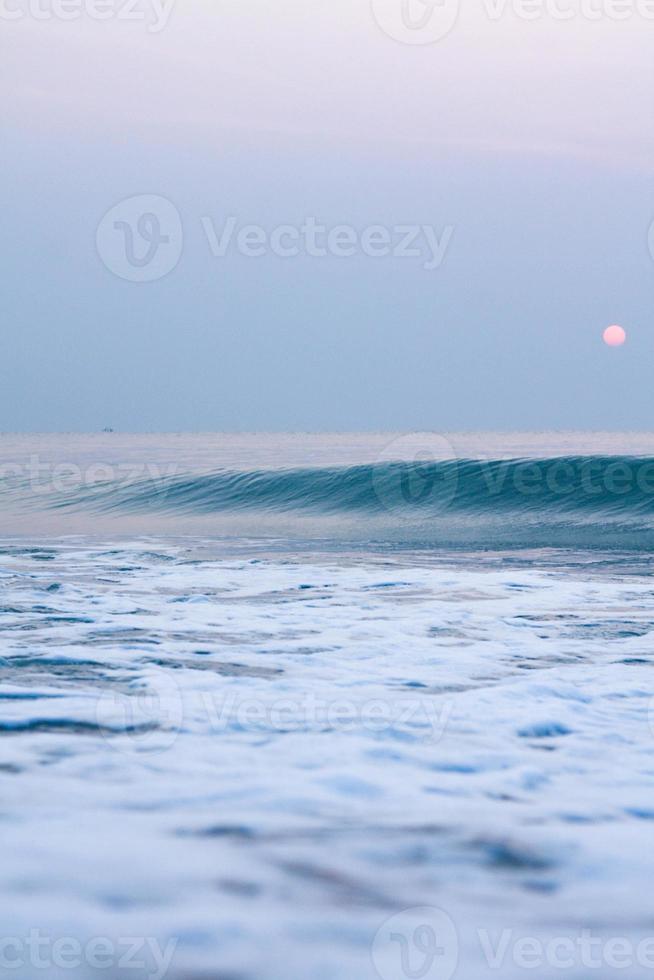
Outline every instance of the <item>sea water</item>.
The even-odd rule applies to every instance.
[[[652,976],[654,923],[648,899],[654,867],[654,718],[651,706],[654,621],[654,437],[646,434],[128,435],[109,433],[95,436],[0,436],[0,847],[0,969],[15,977],[168,977],[174,980],[372,980]]]

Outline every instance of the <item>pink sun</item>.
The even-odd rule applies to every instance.
[[[608,346],[615,347],[623,345],[626,340],[626,332],[620,325],[611,325],[604,330],[603,339]]]

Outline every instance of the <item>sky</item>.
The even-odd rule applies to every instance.
[[[3,346],[0,368],[0,431],[145,431],[573,429],[651,429],[652,421],[654,222],[654,3],[650,0],[334,0],[15,0],[0,0],[0,118],[3,134],[1,254],[5,278],[0,300]],[[621,349],[602,344],[602,332],[612,322],[623,325],[629,338]]]

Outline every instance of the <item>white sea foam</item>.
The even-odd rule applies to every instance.
[[[402,980],[410,976],[474,978],[650,976],[645,943],[654,933],[654,924],[643,901],[651,880],[654,763],[650,706],[654,596],[650,579],[628,563],[546,558],[532,568],[525,558],[410,555],[300,556],[241,547],[151,540],[102,546],[88,543],[6,547],[0,559],[4,632],[0,652],[1,934],[16,977],[96,976],[87,944],[104,936],[114,945],[100,976],[155,976],[170,951],[166,975],[177,979],[239,977],[261,980]],[[81,949],[77,971],[56,959],[51,945],[64,937]],[[126,937],[141,937],[142,970],[122,969]],[[444,936],[427,972],[431,922]],[[46,972],[34,965],[34,931],[38,929]],[[443,922],[453,922],[457,948]]]

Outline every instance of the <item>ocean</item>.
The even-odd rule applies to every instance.
[[[17,978],[169,978],[173,980],[411,980],[650,977],[654,968],[654,918],[646,898],[654,870],[654,711],[652,700],[654,613],[654,434],[640,433],[127,435],[109,432],[95,435],[0,435],[0,830],[0,969]]]

